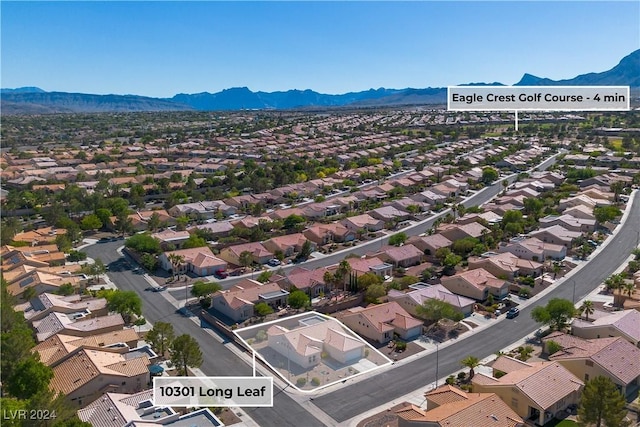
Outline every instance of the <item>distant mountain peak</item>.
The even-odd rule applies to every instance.
[[[47,92],[42,89],[38,87],[30,86],[28,87],[21,87],[13,89],[8,88],[4,88],[0,89],[0,93],[45,93]]]

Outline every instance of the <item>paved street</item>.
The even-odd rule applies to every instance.
[[[205,357],[201,370],[210,376],[252,376],[252,369],[244,362],[201,328],[190,320],[176,312],[176,308],[172,305],[159,293],[144,291],[149,285],[142,274],[135,274],[128,270],[108,272],[109,276],[119,289],[137,291],[143,300],[143,315],[150,322],[164,321],[173,324],[176,335],[189,334],[197,340]],[[311,415],[285,393],[281,392],[274,383],[274,408],[247,408],[246,412],[260,425],[265,426],[320,427],[324,425]],[[115,250],[123,244],[123,241],[94,244],[83,249],[91,258],[101,258],[105,265],[122,262],[120,256]]]
[[[337,421],[342,422],[421,387],[425,387],[436,380],[436,354],[431,354],[420,359],[314,399],[313,403]],[[640,192],[636,192],[634,205],[626,222],[605,249],[597,255],[569,280],[540,299],[537,304],[544,305],[552,298],[563,298],[571,300],[574,296],[574,283],[576,302],[600,285],[604,279],[614,272],[622,260],[626,258],[637,244],[640,227]],[[520,316],[512,320],[503,318],[497,322],[500,327],[491,327],[470,335],[460,342],[441,349],[438,354],[439,364],[439,378],[462,369],[459,361],[470,354],[482,359],[509,345],[518,339],[533,332],[541,326],[530,318],[533,305],[521,310]]]

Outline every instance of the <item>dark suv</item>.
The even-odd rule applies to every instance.
[[[519,315],[519,309],[515,307],[509,309],[505,317],[509,319],[514,318]]]

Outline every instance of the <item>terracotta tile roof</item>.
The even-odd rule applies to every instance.
[[[325,345],[343,352],[358,348],[364,348],[364,343],[360,340],[348,334],[338,322],[334,320],[328,319],[322,322],[289,330],[279,325],[274,325],[267,330],[268,336],[280,335],[289,343],[289,347],[301,355],[317,354],[322,351]]]
[[[290,283],[298,289],[306,289],[315,286],[319,284],[324,284],[324,273],[329,270],[326,267],[310,270],[303,268],[296,268],[290,271],[287,277]]]
[[[273,254],[264,247],[261,243],[257,242],[252,242],[243,244],[230,246],[227,249],[229,250],[237,256],[239,256],[242,252],[247,251],[251,252],[253,256],[260,258],[267,256],[273,256]]]
[[[390,299],[395,300],[402,298],[409,298],[414,301],[417,305],[421,305],[426,301],[430,299],[437,299],[448,303],[455,307],[460,308],[468,306],[476,302],[474,300],[453,293],[440,284],[436,284],[409,292],[404,292],[392,289],[389,291],[388,295]]]
[[[391,247],[384,251],[387,256],[394,261],[399,262],[417,257],[419,258],[423,256],[423,252],[411,244],[404,244],[406,245],[395,247]]]
[[[132,421],[142,419],[136,410],[143,401],[151,401],[153,397],[153,390],[149,389],[135,394],[106,393],[101,398],[97,399],[86,407],[78,410],[78,415],[81,420],[89,423],[95,427],[121,427]]]
[[[164,253],[168,258],[172,253],[184,257],[185,262],[200,267],[209,266],[226,265],[226,261],[223,260],[216,257],[208,247],[198,247],[200,248],[180,249],[182,250],[169,251]]]
[[[580,325],[581,329],[598,328],[605,326],[610,326],[615,328],[637,341],[640,341],[640,311],[636,310],[625,310],[621,311],[615,312],[599,318],[590,323],[582,321]]]
[[[552,360],[562,361],[565,360],[588,359],[599,365],[613,377],[623,384],[628,384],[636,378],[640,376],[640,349],[639,349],[621,337],[614,337],[594,339],[588,340],[560,333],[553,333],[544,338],[544,342],[552,340],[560,344],[563,348],[549,357]]]
[[[499,383],[505,385],[513,385],[543,409],[552,408],[555,404],[571,394],[580,390],[584,385],[584,383],[563,366],[557,362],[540,362],[536,363],[532,363],[530,367],[519,370],[513,371],[497,380]]]
[[[347,258],[346,260],[351,267],[353,271],[360,273],[366,273],[371,271],[370,268],[376,266],[384,264],[384,262],[375,256],[374,258],[368,258],[364,259],[360,258]]]
[[[148,366],[149,362],[146,356],[134,359],[126,360],[122,354],[90,349],[78,349],[76,352],[60,361],[52,367],[54,374],[50,384],[52,390],[65,394],[69,394],[77,390],[102,374],[123,377],[128,377],[140,375],[148,373]]]
[[[355,322],[359,318],[367,322],[380,333],[392,331],[396,328],[409,329],[422,325],[422,321],[414,318],[396,302],[391,302],[370,306],[366,308],[359,307],[355,309],[350,309],[340,317],[345,322]]]
[[[248,305],[252,305],[260,301],[260,296],[271,292],[282,291],[282,289],[275,283],[267,283],[263,284],[254,280],[248,279],[244,279],[226,291],[222,290],[213,294],[212,298],[218,298],[222,297],[231,307],[236,309],[248,304]]]
[[[505,285],[505,281],[497,278],[483,268],[477,268],[477,269],[465,271],[449,277],[444,277],[440,280],[444,283],[449,280],[456,278],[461,278],[473,286],[479,289],[483,289],[486,287],[497,288],[501,288]]]
[[[466,393],[463,399],[445,403],[433,409],[425,411],[417,407],[403,408],[395,412],[398,416],[406,420],[410,420],[414,423],[424,422],[443,427],[474,427],[479,426],[512,427],[521,426],[525,422],[505,403],[494,393]]]

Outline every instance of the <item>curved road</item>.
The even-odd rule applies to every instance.
[[[176,335],[186,334],[190,335],[197,340],[205,358],[200,370],[211,376],[252,376],[252,370],[248,365],[203,329],[211,327],[205,324],[200,327],[191,320],[176,312],[176,308],[167,301],[160,293],[144,291],[149,285],[142,274],[131,273],[132,267],[125,265],[124,260],[115,250],[123,244],[122,240],[117,242],[99,243],[89,246],[83,249],[90,258],[100,258],[109,268],[108,276],[117,285],[119,289],[136,291],[141,297],[143,302],[143,316],[152,323],[159,321],[169,322],[173,325]],[[274,406],[270,408],[247,408],[246,412],[261,426],[323,427],[323,423],[319,421],[286,394],[281,392],[276,386],[274,390]]]
[[[432,383],[436,380],[436,354],[432,353],[415,361],[401,366],[314,399],[313,403],[338,422],[342,422],[399,397]],[[636,192],[629,216],[619,231],[602,251],[596,255],[580,270],[564,283],[537,301],[537,305],[546,305],[551,298],[563,298],[572,300],[574,293],[574,282],[576,301],[595,289],[620,266],[621,261],[626,258],[638,244],[640,225],[640,192]],[[470,354],[482,359],[511,344],[518,339],[535,331],[540,325],[530,317],[534,304],[521,310],[520,316],[512,320],[504,318],[498,321],[500,327],[490,327],[472,334],[459,342],[441,349],[438,354],[439,362],[438,370],[440,378],[461,369],[460,361]]]

